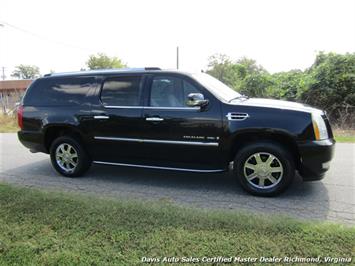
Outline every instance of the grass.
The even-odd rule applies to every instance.
[[[335,138],[337,142],[344,142],[355,143],[355,130],[349,130],[335,129],[334,132]]]
[[[165,202],[147,202],[143,203],[102,199],[55,192],[43,192],[26,188],[18,188],[0,183],[0,265],[139,265],[142,257],[156,257],[161,258],[165,256],[188,257],[240,256],[244,257],[275,256],[279,257],[288,256],[311,257],[323,256],[340,257],[351,257],[355,251],[355,228],[334,224],[303,222],[283,217],[258,216],[245,213],[235,213],[219,211],[205,211],[172,206]]]
[[[18,131],[18,127],[16,117],[14,116],[0,114],[0,133],[9,133],[16,132]]]

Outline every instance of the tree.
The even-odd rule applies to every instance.
[[[270,74],[261,66],[257,64],[255,60],[244,57],[240,58],[242,59],[237,60],[234,66],[234,70],[235,70],[237,74],[237,78],[235,80],[234,87],[238,89],[242,94],[245,94],[251,97],[267,97],[267,89],[272,83]]]
[[[90,55],[89,59],[86,63],[88,68],[92,70],[93,69],[107,69],[118,68],[122,68],[126,67],[126,63],[125,65],[119,58],[115,57],[110,57],[103,53],[99,53],[96,55]]]
[[[244,57],[235,62],[232,61],[228,56],[221,54],[217,54],[210,57],[208,67],[207,73],[215,77],[221,81],[228,85],[234,89],[242,93],[252,97],[265,97],[267,92],[267,88],[271,85],[271,79],[269,73],[262,67],[256,64],[255,60]]]
[[[246,95],[250,97],[268,97],[268,89],[272,84],[271,76],[267,73],[251,73],[253,74],[248,74],[244,79],[240,81],[239,89],[241,93]]]
[[[301,96],[302,101],[311,105],[327,110],[328,114],[333,120],[338,122],[339,126],[343,127],[345,125],[355,128],[355,53],[340,54],[330,53],[325,53],[321,52],[317,56],[313,65],[306,71],[307,75],[312,77],[313,81],[309,86],[309,87]]]
[[[209,60],[207,73],[213,76],[229,86],[232,86],[233,84],[234,77],[235,73],[233,69],[233,63],[227,55],[221,54],[216,54],[211,56],[210,56],[208,60]]]
[[[273,74],[271,76],[272,85],[268,87],[267,95],[274,98],[287,100],[292,101],[299,101],[304,92],[308,90],[309,87],[314,81],[311,76],[304,72],[300,70],[293,70],[286,72],[281,72]]]
[[[21,64],[21,65],[16,66],[14,71],[12,72],[11,76],[20,79],[34,79],[40,76],[40,72],[39,67],[32,65],[25,65]]]

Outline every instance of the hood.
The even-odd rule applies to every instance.
[[[320,110],[312,107],[308,105],[289,101],[278,100],[261,98],[247,98],[249,99],[235,100],[230,104],[244,105],[247,106],[263,107],[270,108],[282,109],[298,111],[313,113],[314,112],[323,112]]]

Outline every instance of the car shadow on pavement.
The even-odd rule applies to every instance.
[[[270,198],[256,197],[248,194],[242,189],[231,171],[222,173],[193,173],[123,167],[93,165],[84,177],[76,178],[67,178],[60,175],[52,168],[49,158],[4,171],[0,175],[0,180],[11,183],[18,183],[26,186],[55,189],[76,192],[95,194],[109,197],[142,199],[167,199],[172,202],[185,205],[211,208],[234,209],[246,209],[270,213],[279,213],[304,218],[313,218],[323,220],[327,218],[329,210],[328,190],[322,182],[303,182],[300,176],[296,175],[294,181],[286,191],[277,197]]]

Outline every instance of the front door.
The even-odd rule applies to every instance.
[[[145,105],[143,112],[144,125],[142,151],[144,157],[153,162],[146,162],[154,165],[178,168],[209,170],[224,168],[223,161],[220,155],[220,150],[219,139],[222,133],[221,108],[220,103],[207,91],[192,79],[186,76],[178,74],[158,74],[150,77]],[[208,105],[204,107],[190,107],[186,105],[187,97],[190,93],[202,93],[209,101]]]

